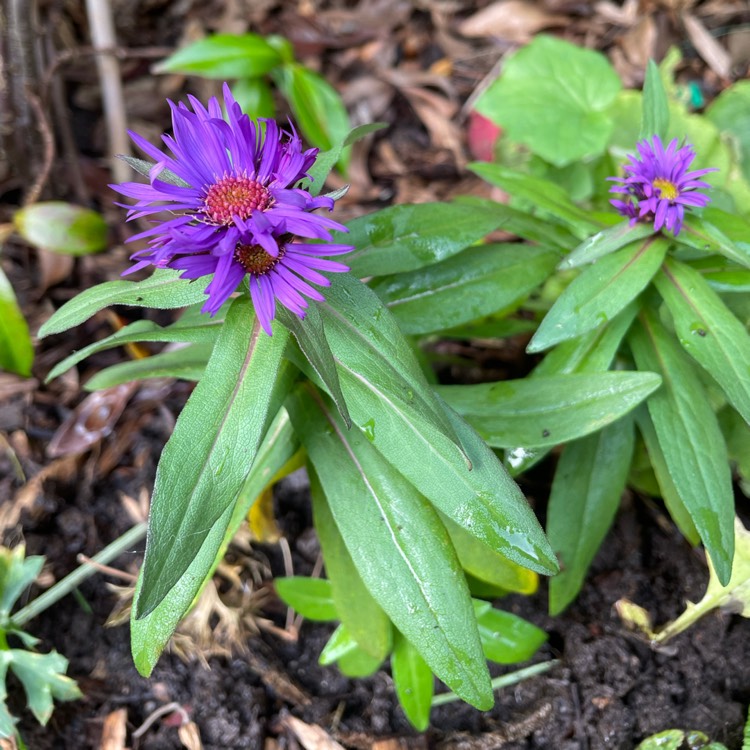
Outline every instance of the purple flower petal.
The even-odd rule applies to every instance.
[[[129,239],[148,242],[148,247],[133,254],[134,265],[126,274],[150,265],[180,270],[182,278],[193,279],[214,275],[206,287],[207,300],[202,311],[215,314],[246,276],[258,318],[265,331],[270,334],[277,300],[300,317],[304,317],[308,299],[323,300],[323,295],[310,284],[326,287],[331,283],[321,272],[348,272],[347,266],[323,257],[351,252],[353,247],[333,242],[332,231],[347,232],[346,228],[332,219],[311,212],[317,209],[333,209],[332,198],[312,195],[298,186],[314,163],[318,149],[305,149],[293,126],[287,132],[270,119],[254,121],[242,112],[227,85],[223,85],[224,116],[219,99],[211,98],[205,106],[193,96],[188,97],[189,105],[168,102],[172,115],[173,134],[161,138],[171,155],[151,144],[135,132],[130,134],[136,146],[155,162],[149,173],[149,183],[124,183],[110,187],[136,202],[129,207],[128,220],[151,216],[154,225]],[[174,185],[159,178],[167,169],[182,179],[187,185]],[[320,241],[307,244],[296,239]]]
[[[695,156],[695,151],[689,143],[680,147],[677,139],[673,139],[665,148],[659,136],[654,135],[650,140],[642,140],[637,145],[637,155],[628,155],[629,162],[623,168],[626,178],[614,177],[608,179],[619,184],[612,186],[609,192],[625,196],[625,200],[610,200],[618,212],[634,221],[653,221],[655,232],[665,228],[677,236],[682,228],[685,207],[704,207],[711,199],[696,190],[710,188],[709,184],[696,178],[717,170],[713,168],[687,171]]]

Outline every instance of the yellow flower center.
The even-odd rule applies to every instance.
[[[285,246],[279,246],[279,255],[275,258],[268,253],[260,245],[250,245],[238,244],[235,250],[234,259],[241,264],[247,273],[256,276],[264,275],[270,271],[283,259],[285,252]]]
[[[679,191],[676,185],[670,181],[664,178],[657,178],[653,180],[653,186],[659,190],[660,198],[671,200],[676,199],[679,195]]]
[[[242,219],[248,218],[254,210],[264,210],[270,205],[272,198],[266,187],[256,181],[244,176],[226,176],[208,188],[204,202],[206,216],[210,223],[221,225],[230,225],[233,221],[233,217],[237,216]]]

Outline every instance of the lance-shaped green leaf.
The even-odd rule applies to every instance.
[[[118,158],[125,162],[133,169],[140,174],[150,179],[152,169],[156,163],[150,161],[127,155],[118,155]],[[190,187],[188,183],[170,170],[166,169],[162,169],[158,174],[158,180],[166,183],[183,187]]]
[[[15,373],[25,377],[30,376],[33,359],[33,347],[27,323],[19,307],[11,283],[0,267],[0,369]]]
[[[383,660],[372,656],[362,648],[349,632],[345,625],[341,624],[335,630],[320,655],[319,662],[322,666],[338,662],[339,670],[346,676],[359,678],[371,675],[380,667]]]
[[[221,80],[261,76],[268,73],[284,61],[277,45],[272,45],[267,38],[256,34],[246,33],[241,35],[231,34],[217,34],[194,42],[180,49],[155,66],[156,73],[177,72],[200,75],[207,78],[213,78]]]
[[[648,237],[654,233],[652,226],[645,224],[637,224],[631,227],[629,222],[623,222],[593,235],[579,245],[559,263],[558,268],[562,270],[574,268],[592,262],[621,248],[631,243]]]
[[[463,386],[442,386],[437,391],[494,447],[528,446],[533,447],[550,446],[578,438],[600,429],[623,416],[654,392],[660,386],[661,378],[656,373],[619,371],[599,373],[573,374]]]
[[[633,244],[600,259],[581,273],[563,292],[543,320],[527,348],[527,352],[538,352],[562,341],[576,337],[605,323],[627,306],[648,284],[661,265],[669,245],[669,241],[659,238],[650,238]]]
[[[330,581],[326,579],[293,576],[275,579],[274,585],[279,596],[287,604],[305,618],[314,621],[331,621],[339,619],[338,613],[334,600]]]
[[[454,441],[457,454],[462,450],[449,421],[438,404],[412,351],[393,317],[371,290],[349,274],[337,274],[328,290],[325,301],[319,305],[330,349],[339,372],[339,378],[348,407],[360,428],[370,431],[372,440],[377,440],[375,425],[381,418],[406,427],[408,432],[441,432]],[[350,402],[356,398],[356,405]]]
[[[700,537],[670,474],[669,469],[647,408],[645,404],[638,407],[634,412],[635,420],[644,442],[650,464],[657,482],[659,491],[672,519],[682,534],[691,544],[696,545],[700,542]]]
[[[470,248],[444,261],[413,271],[377,279],[371,286],[394,314],[404,332],[408,334],[423,334],[448,328],[497,312],[518,303],[547,278],[559,257],[556,252],[542,248],[513,243],[484,245]]]
[[[320,542],[327,575],[331,585],[333,598],[339,618],[346,627],[348,632],[360,647],[374,658],[382,661],[388,654],[391,644],[391,624],[387,616],[366,588],[353,562],[332,514],[318,477],[312,466],[307,469],[310,476],[314,523]]]
[[[146,616],[162,601],[198,553],[212,525],[235,501],[265,432],[271,398],[288,334],[279,326],[271,337],[262,332],[248,298],[241,297],[232,304],[204,376],[190,397],[161,456],[154,487],[145,558],[142,570],[143,584],[135,603],[136,617]]]
[[[355,245],[355,251],[346,256],[346,261],[355,276],[378,276],[414,270],[450,257],[481,239],[503,223],[503,215],[491,206],[450,203],[425,203],[414,205],[397,205],[347,222],[348,234],[337,235],[337,241]]]
[[[532,214],[492,200],[480,198],[476,196],[457,196],[454,201],[458,204],[484,206],[493,210],[501,220],[503,231],[516,235],[521,238],[548,248],[571,251],[580,243],[565,227],[535,216]]]
[[[683,347],[718,383],[731,403],[746,421],[750,423],[750,336],[745,327],[734,315],[698,272],[682,263],[669,259],[655,279],[656,286],[671,312],[678,338]]]
[[[705,253],[721,255],[745,267],[750,269],[750,243],[748,239],[750,230],[750,223],[742,217],[724,212],[712,207],[704,210],[702,217],[692,215],[686,216],[683,228],[677,240],[680,244],[699,250]]]
[[[411,350],[391,315],[372,291],[348,275],[338,274],[328,291],[326,302],[320,304],[330,345],[339,370],[340,381],[352,418],[387,460],[394,466],[443,512],[475,536],[514,561],[541,573],[556,571],[556,563],[537,521],[521,493],[493,452],[471,428],[436,396],[427,384]]]
[[[163,327],[150,320],[138,320],[124,327],[107,337],[91,344],[73,353],[57,364],[49,373],[46,379],[47,383],[62,374],[86,358],[101,351],[129,343],[144,342],[164,342],[209,343],[214,342],[223,323],[223,318],[202,315],[200,320],[189,326],[179,321],[171,326]]]
[[[169,269],[158,269],[148,278],[139,282],[124,281],[120,280],[107,282],[85,290],[59,308],[41,327],[39,333],[40,338],[67,330],[87,320],[101,310],[111,305],[121,305],[162,309],[172,309],[186,307],[206,299],[205,286],[202,280],[196,283],[179,277],[180,271]],[[204,281],[209,282],[210,277],[206,277]]]
[[[573,203],[564,189],[546,179],[522,173],[497,164],[475,162],[469,165],[469,169],[491,184],[499,186],[515,198],[530,202],[533,206],[567,225],[569,230],[581,239],[585,238],[601,230],[602,226],[592,221],[588,213]]]
[[[563,342],[552,349],[531,373],[530,378],[578,373],[593,373],[604,372],[610,368],[625,335],[632,324],[638,309],[636,303],[632,303],[607,324],[577,338]],[[548,449],[530,449],[525,446],[516,446],[506,451],[506,458],[513,476],[519,475],[538,462],[548,453]]]
[[[324,325],[317,306],[313,305],[308,308],[305,318],[301,319],[282,305],[278,305],[277,316],[280,323],[293,334],[302,352],[321,380],[336,404],[340,414],[350,429],[352,423],[341,388],[335,363],[326,337]]]
[[[511,613],[488,606],[486,601],[473,600],[484,653],[486,658],[496,663],[511,664],[529,659],[547,639],[546,633],[535,625]]]
[[[496,552],[449,518],[443,514],[441,518],[449,534],[459,560],[464,571],[475,580],[507,592],[516,592],[530,595],[538,589],[538,574],[509,560]]]
[[[659,136],[662,140],[666,140],[670,117],[667,96],[658,66],[651,58],[647,65],[643,91],[643,104],[641,129],[639,139],[650,138],[655,135]]]
[[[488,671],[484,661],[468,589],[449,537],[436,512],[414,487],[389,465],[360,432],[346,430],[320,396],[297,390],[286,403],[288,411],[320,479],[331,512],[354,563],[367,588],[396,626],[415,646],[435,674],[466,701],[485,711],[493,702]]]
[[[213,349],[212,342],[191,345],[140,359],[119,363],[99,371],[86,382],[85,388],[90,391],[101,390],[132,381],[153,378],[174,378],[197,382],[202,377]]]
[[[404,636],[396,632],[394,639],[394,648],[391,657],[391,669],[394,685],[399,702],[408,720],[419,731],[424,731],[428,726],[432,699],[434,692],[434,680],[432,672],[417,650]]]
[[[159,605],[148,615],[139,619],[131,616],[131,649],[136,667],[142,675],[149,676],[179,623],[191,608],[223,557],[227,547],[246,517],[251,506],[279,471],[299,448],[299,443],[292,429],[286,410],[281,408],[264,437],[249,474],[242,487],[234,507],[230,505],[212,526],[198,553],[180,578]],[[273,401],[281,400],[292,381],[287,373],[277,380],[277,394]],[[139,596],[143,578],[138,579],[135,596]]]
[[[554,616],[563,611],[578,594],[590,565],[613,521],[625,486],[634,446],[634,430],[631,418],[616,422],[603,430],[567,445],[557,466],[550,496],[547,520],[547,535],[561,562],[561,572],[550,580],[549,599],[549,612]]]
[[[648,409],[671,477],[713,562],[720,580],[725,583],[729,580],[734,546],[733,520],[734,516],[734,499],[726,444],[701,382],[690,361],[677,342],[664,328],[653,311],[644,308],[639,323],[631,329],[630,344],[639,369],[659,372],[663,379],[663,387],[648,399]]]

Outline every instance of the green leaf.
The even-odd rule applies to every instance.
[[[273,79],[289,103],[295,121],[308,141],[321,149],[331,149],[333,145],[343,141],[351,129],[347,112],[340,95],[323,77],[298,63],[289,63],[274,71]],[[345,168],[349,156],[344,148],[338,161]]]
[[[328,342],[339,372],[339,378],[346,402],[355,422],[377,443],[379,437],[375,429],[377,421],[393,421],[395,425],[407,427],[406,434],[426,432],[431,440],[433,432],[440,432],[453,442],[455,453],[466,458],[451,424],[438,403],[410,347],[394,319],[373,291],[348,274],[337,274],[328,290],[325,301],[318,305],[325,327]]]
[[[748,122],[747,113],[750,108],[750,81],[743,80],[736,82],[723,91],[719,95],[706,109],[705,116],[716,125],[719,129],[732,138],[738,152],[740,165],[745,179],[750,181],[750,122]]]
[[[17,232],[28,242],[34,246],[62,254],[77,256],[95,253],[104,249],[107,244],[107,225],[101,215],[92,210],[64,202],[53,201],[36,203],[20,210],[15,213],[13,219]]]
[[[258,77],[256,78],[242,78],[234,83],[232,87],[232,94],[244,113],[248,114],[252,119],[263,118],[273,119],[276,111],[271,87],[265,78]]]
[[[0,628],[6,628],[9,616],[14,605],[23,592],[31,585],[41,571],[45,558],[41,556],[35,556],[25,557],[25,545],[21,544],[12,549],[0,545]]]
[[[571,251],[579,244],[578,240],[563,227],[543,219],[538,218],[526,212],[494,201],[473,196],[462,195],[455,198],[455,202],[464,205],[470,205],[487,207],[493,210],[502,221],[503,230],[531,242],[547,247],[551,247]]]
[[[280,52],[262,36],[250,33],[240,35],[230,34],[217,34],[194,42],[178,50],[153,68],[156,73],[176,72],[199,75],[220,80],[261,76],[270,72],[283,62]]]
[[[480,433],[489,444],[495,447],[526,446],[530,447],[551,446],[581,437],[608,425],[630,411],[659,387],[661,379],[656,373],[619,371],[613,372],[572,374],[462,386],[444,386],[437,388],[440,395]]]
[[[543,178],[530,175],[496,164],[476,162],[467,165],[470,170],[486,181],[503,189],[515,199],[521,199],[566,225],[566,228],[576,236],[584,239],[601,230],[602,226],[591,220],[590,214],[573,203],[568,194],[563,188]]]
[[[677,242],[681,244],[701,251],[705,253],[721,255],[733,261],[746,268],[750,268],[750,244],[748,240],[750,229],[750,224],[741,217],[728,214],[716,208],[711,207],[703,210],[703,217],[692,215],[687,215]]]
[[[670,117],[667,96],[658,66],[651,58],[647,65],[643,91],[643,99],[642,122],[639,140],[650,138],[655,135],[664,141],[667,137]]]
[[[635,243],[600,259],[581,273],[563,292],[543,320],[527,348],[530,353],[544,350],[557,343],[573,338],[601,326],[627,306],[649,283],[663,261],[669,244],[666,239],[649,239]]]
[[[432,392],[394,320],[373,292],[348,275],[338,273],[328,291],[326,302],[319,305],[325,321],[327,335],[338,369],[343,392],[353,419],[387,460],[443,512],[480,539],[515,562],[542,573],[556,571],[556,564],[538,523],[519,490],[493,452],[476,433]]]
[[[360,277],[379,276],[410,271],[447,259],[480,239],[503,224],[503,214],[489,205],[468,205],[461,203],[425,203],[414,205],[397,205],[347,222],[348,234],[337,235],[337,240],[354,245],[356,249],[345,258],[354,275]]]
[[[502,127],[508,138],[529,147],[532,151],[554,165],[561,166],[603,153],[615,125],[605,112],[621,89],[620,79],[604,55],[546,35],[537,35],[531,43],[521,49],[506,61],[501,74],[477,101],[476,109]]]
[[[305,318],[301,319],[282,305],[278,305],[277,316],[279,321],[295,338],[302,352],[322,382],[333,399],[348,428],[353,426],[341,388],[335,362],[326,338],[324,325],[317,306],[312,305],[308,308]]]
[[[142,675],[149,676],[180,621],[190,609],[221,560],[230,542],[245,519],[252,504],[274,478],[276,474],[298,449],[299,445],[286,412],[282,407],[267,431],[233,509],[231,504],[212,526],[198,553],[187,569],[159,605],[148,615],[140,619],[131,618],[131,646],[135,665]],[[288,376],[277,379],[277,389],[280,395],[286,393],[290,380]],[[142,581],[140,577],[137,583],[135,597],[139,597]]]
[[[19,307],[11,284],[4,272],[0,267],[0,369],[15,373],[24,377],[30,377],[34,353],[33,346],[27,323]]]
[[[417,650],[405,637],[396,631],[394,642],[394,648],[391,657],[391,669],[394,685],[399,702],[409,722],[419,731],[425,731],[429,725],[429,720],[434,689],[434,680],[432,672]]]
[[[155,166],[154,162],[149,161],[127,155],[120,154],[116,156],[126,163],[133,169],[140,174],[148,178],[150,183],[151,169]],[[158,180],[173,185],[185,187],[190,187],[188,183],[170,170],[166,169],[162,169],[158,174]]]
[[[40,338],[67,330],[87,320],[102,309],[114,304],[162,309],[172,309],[189,306],[206,300],[203,282],[195,283],[188,280],[179,278],[180,271],[169,269],[157,269],[150,277],[139,282],[117,280],[101,284],[83,291],[56,311],[42,326],[38,334]]]
[[[129,343],[142,342],[164,342],[209,343],[214,342],[223,324],[223,317],[202,315],[193,325],[179,319],[175,324],[163,327],[150,320],[138,320],[124,327],[107,337],[91,344],[73,353],[57,364],[47,375],[46,382],[58,377],[83,360],[98,352]]]
[[[511,613],[490,607],[485,609],[486,602],[474,600],[478,625],[484,654],[487,659],[496,663],[511,664],[527,660],[533,656],[539,648],[547,639],[547,634],[541,629],[529,622]]]
[[[542,248],[514,243],[471,247],[444,261],[413,271],[377,279],[371,286],[394,314],[404,332],[408,334],[422,334],[449,328],[493,313],[518,303],[547,278],[558,258],[557,253]]]
[[[197,381],[202,377],[213,349],[213,343],[200,343],[161,353],[140,359],[119,363],[103,369],[90,378],[85,384],[85,389],[89,391],[102,390],[133,381],[154,378],[176,378],[191,381]]]
[[[593,235],[577,247],[565,258],[561,261],[558,267],[562,271],[590,263],[631,243],[648,237],[654,233],[650,225],[640,223],[632,226],[627,221],[604,230]]]
[[[391,624],[386,614],[370,594],[357,571],[337,526],[314,468],[310,466],[307,471],[310,477],[314,525],[320,541],[326,572],[331,584],[333,598],[339,618],[358,646],[380,662],[387,656],[391,646]]]
[[[727,450],[717,419],[697,374],[679,345],[663,327],[654,312],[646,309],[641,314],[640,324],[631,329],[630,343],[639,369],[659,372],[663,379],[663,387],[648,399],[648,409],[671,477],[695,525],[722,582],[729,581],[734,544],[733,522],[734,514],[734,499]]]
[[[261,331],[248,297],[240,297],[232,304],[204,376],[196,387],[177,421],[173,434],[162,452],[153,493],[145,558],[142,570],[143,582],[139,597],[135,602],[135,616],[140,618],[152,611],[176,583],[198,553],[212,525],[236,499],[243,482],[248,474],[266,427],[271,396],[288,336],[279,325],[271,337]]]
[[[516,592],[529,595],[535,592],[538,586],[538,574],[507,559],[473,536],[445,515],[441,515],[441,519],[449,534],[463,570],[475,579],[507,592]]]
[[[683,746],[683,742],[686,735],[684,731],[676,729],[671,729],[660,732],[649,737],[639,744],[636,750],[680,750]]]
[[[351,635],[343,624],[340,624],[334,631],[321,652],[318,661],[319,664],[326,666],[335,663],[336,661],[359,648],[357,641]]]
[[[447,533],[435,511],[415,489],[383,459],[362,434],[355,431],[347,432],[331,410],[320,398],[298,390],[287,403],[289,413],[320,479],[332,515],[355,565],[367,588],[396,626],[416,647],[435,674],[472,705],[486,711],[493,703],[488,672],[483,658],[468,590]],[[352,498],[357,498],[356,513],[352,513]]]
[[[645,445],[649,460],[655,476],[660,494],[668,510],[671,517],[684,537],[694,546],[699,543],[700,538],[697,530],[670,474],[668,466],[646,405],[642,405],[634,411],[636,423]]]
[[[549,595],[549,611],[552,616],[558,615],[574,600],[581,588],[588,570],[615,517],[626,482],[634,448],[634,431],[631,419],[617,421],[603,430],[567,445],[557,466],[550,496],[547,520],[548,537],[561,562],[561,572],[550,580]]]
[[[284,578],[275,578],[274,585],[277,593],[284,602],[305,618],[314,621],[328,621],[339,620],[339,615],[333,597],[331,582],[325,579],[304,577],[288,577]]]
[[[749,424],[750,420],[750,337],[745,327],[732,313],[699,273],[685,264],[669,260],[655,278],[656,286],[671,312],[677,336],[682,346],[717,382],[731,403]]]
[[[561,343],[547,353],[541,363],[533,370],[531,377],[535,377],[591,372],[601,372],[609,369],[619,349],[623,339],[632,324],[639,307],[634,303],[629,305],[606,324],[579,337]]]
[[[83,697],[75,682],[64,674],[68,665],[67,660],[57,652],[39,654],[20,649],[11,649],[9,653],[11,658],[10,667],[21,682],[25,690],[28,706],[36,718],[42,725],[46,725],[53,712],[53,699],[65,701],[74,700]]]
[[[337,661],[339,670],[346,676],[353,678],[362,678],[370,676],[376,672],[382,663],[382,659],[376,659],[358,646],[355,641],[354,648],[341,656]]]

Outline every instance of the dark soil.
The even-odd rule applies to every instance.
[[[89,579],[79,590],[30,623],[29,631],[66,656],[85,699],[58,705],[48,726],[42,730],[24,710],[20,685],[9,680],[11,710],[23,716],[20,727],[29,750],[121,750],[122,744],[103,744],[104,723],[117,709],[126,709],[128,748],[163,750],[187,746],[178,737],[179,714],[169,712],[138,733],[152,713],[174,701],[195,724],[206,750],[300,748],[289,727],[289,716],[323,727],[346,748],[445,748],[529,750],[631,750],[647,735],[667,728],[698,729],[733,749],[740,747],[745,710],[750,700],[750,622],[738,616],[714,612],[658,653],[624,628],[612,605],[623,596],[647,608],[658,625],[678,616],[686,599],[700,600],[707,581],[705,561],[685,543],[657,507],[629,495],[577,601],[561,617],[547,617],[545,583],[534,597],[511,596],[498,603],[547,630],[550,638],[535,660],[560,660],[550,672],[499,692],[494,710],[482,713],[458,702],[435,709],[428,733],[416,734],[400,710],[387,671],[356,682],[316,663],[332,627],[305,622],[296,642],[265,629],[242,639],[231,656],[209,657],[210,668],[166,653],[149,680],[138,676],[131,660],[127,626],[103,627],[119,600],[103,575]],[[176,45],[208,32],[282,33],[292,40],[298,58],[325,75],[342,93],[357,122],[384,121],[390,126],[353,150],[350,193],[337,209],[341,221],[388,203],[424,202],[489,188],[467,177],[466,111],[461,109],[504,52],[524,42],[524,36],[469,38],[457,32],[461,22],[490,1],[314,0],[288,4],[279,0],[113,0],[129,125],[155,142],[168,125],[165,98],[215,93],[214,82],[150,74],[149,65]],[[52,436],[83,399],[81,385],[91,373],[124,358],[118,350],[103,352],[47,386],[45,376],[61,358],[143,313],[129,310],[124,321],[101,314],[72,332],[39,343],[31,381],[0,374],[0,522],[6,545],[25,541],[29,553],[47,556],[46,585],[77,567],[77,554],[93,555],[141,519],[160,451],[192,386],[170,381],[139,387],[110,435],[70,457],[52,458],[46,453]],[[128,263],[122,210],[114,208],[99,85],[82,1],[0,2],[0,19],[6,6],[39,8],[30,59],[44,61],[22,91],[36,91],[49,116],[40,125],[30,109],[22,126],[10,126],[4,90],[0,87],[0,223],[7,222],[47,166],[50,174],[37,184],[42,200],[67,200],[101,210],[111,225],[112,250],[61,269],[17,240],[4,243],[2,261],[33,332],[65,300],[96,283],[118,277]],[[708,100],[730,82],[710,69],[686,37],[676,6],[690,6],[717,39],[750,23],[747,2],[648,2],[634,3],[535,2],[556,19],[544,29],[607,53],[627,85],[640,85],[647,58],[660,58],[672,43],[685,53],[681,82],[698,82]],[[309,574],[318,555],[305,488],[287,481],[277,492],[278,518],[291,547],[295,574]],[[283,629],[287,610],[272,596],[270,578],[287,573],[278,545],[233,552],[246,580],[254,580],[255,613]],[[498,362],[465,342],[449,342],[443,350],[447,361],[464,363],[462,379],[483,380],[522,376],[530,368],[521,343],[510,340]],[[550,463],[523,479],[523,487],[543,516],[550,475]],[[744,78],[749,67],[738,34],[732,52],[732,79]],[[140,548],[112,563],[123,571],[137,572]],[[57,144],[56,157],[45,165],[44,128]],[[533,13],[518,15],[535,33]],[[0,23],[0,54],[5,54],[5,31]],[[103,416],[103,434],[115,425]]]
[[[70,674],[78,680],[86,696],[83,702],[59,705],[46,731],[25,720],[22,727],[30,749],[43,750],[58,748],[99,748],[103,718],[117,708],[126,707],[129,728],[138,727],[154,709],[172,700],[181,704],[198,726],[205,749],[262,748],[267,737],[289,742],[281,722],[286,712],[325,728],[346,747],[369,748],[380,738],[400,738],[404,747],[501,748],[523,750],[631,749],[647,735],[671,727],[698,729],[731,748],[740,748],[744,709],[750,699],[750,625],[744,618],[715,612],[704,619],[658,654],[624,628],[612,607],[624,595],[649,609],[658,623],[678,615],[685,598],[699,599],[707,579],[704,563],[669,526],[656,523],[651,510],[639,502],[627,502],[596,561],[581,596],[562,617],[548,618],[543,591],[532,597],[512,596],[497,603],[548,630],[550,642],[539,652],[537,660],[558,659],[560,664],[547,674],[499,692],[494,710],[483,713],[457,702],[434,710],[431,730],[421,737],[411,729],[398,706],[389,675],[384,671],[369,679],[351,681],[332,668],[321,668],[316,661],[332,627],[305,622],[297,643],[287,643],[268,634],[248,640],[250,655],[210,659],[210,669],[166,654],[148,681],[136,674],[129,652],[128,627],[104,628],[103,624],[115,601],[101,576],[91,580],[80,590],[94,612],[86,612],[72,597],[44,613],[30,630],[70,659]],[[309,513],[306,492],[286,485],[276,498],[281,519],[298,541],[292,543],[296,569],[308,573],[317,548],[307,528]],[[42,529],[72,550],[95,551],[70,532],[64,519],[79,515],[97,522],[111,512],[112,489],[99,487],[94,502],[74,500],[45,519]],[[173,721],[157,721],[134,746],[147,750],[182,748]],[[275,574],[283,574],[280,556],[273,547],[264,548]],[[28,527],[29,552],[39,552],[35,538],[36,524]],[[281,606],[270,604],[266,611],[282,614]]]

